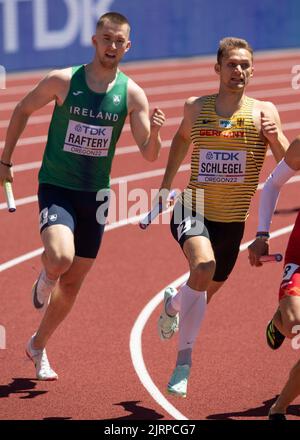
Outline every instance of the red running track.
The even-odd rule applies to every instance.
[[[100,253],[72,312],[49,342],[48,355],[54,368],[59,374],[59,380],[51,384],[35,381],[33,365],[25,358],[24,345],[39,323],[40,317],[31,306],[31,287],[41,267],[38,255],[7,268],[4,263],[41,247],[38,229],[38,209],[34,197],[37,187],[37,173],[43,150],[51,106],[47,106],[32,117],[16,150],[14,161],[16,165],[14,192],[19,205],[15,214],[9,214],[5,208],[3,194],[0,195],[1,291],[0,323],[7,332],[6,349],[0,349],[0,419],[68,419],[155,420],[182,417],[193,419],[266,419],[268,409],[285,381],[291,366],[300,355],[287,341],[278,352],[272,352],[266,345],[264,337],[265,327],[277,304],[277,292],[282,270],[281,264],[267,264],[261,269],[249,268],[246,251],[241,253],[231,277],[210,305],[194,353],[188,398],[182,401],[166,395],[164,391],[176,358],[176,339],[163,344],[157,336],[156,325],[160,307],[155,307],[145,324],[141,339],[142,353],[146,368],[156,388],[153,395],[151,387],[146,390],[132,364],[137,361],[139,339],[131,340],[136,352],[130,353],[130,335],[140,313],[156,294],[187,271],[186,261],[172,238],[167,225],[154,225],[142,232],[135,224],[107,230]],[[168,120],[162,131],[164,147],[157,163],[147,163],[139,155],[127,126],[120,141],[113,167],[112,178],[131,176],[128,189],[140,188],[148,191],[158,187],[167,158],[169,144],[181,118],[183,101],[190,96],[215,92],[218,83],[213,71],[214,59],[209,57],[124,65],[124,71],[145,88],[152,107],[159,106],[165,111]],[[286,134],[291,141],[300,131],[299,90],[292,88],[292,67],[299,60],[300,50],[257,54],[255,62],[255,76],[249,88],[248,95],[274,102],[278,107]],[[8,78],[7,89],[1,91],[0,114],[0,149],[3,145],[7,123],[16,102],[44,73],[13,75]],[[293,223],[299,203],[294,195],[300,186],[297,179],[283,189],[278,207],[282,212],[273,218],[273,231]],[[258,193],[253,200],[243,242],[252,240],[256,227]],[[273,252],[284,252],[288,234],[272,239],[271,246]],[[177,176],[173,186],[183,189],[188,182],[189,174],[187,165]],[[274,160],[268,155],[261,177],[261,183],[274,165]],[[290,408],[290,419],[299,417],[299,398]],[[122,188],[114,184],[117,195],[121,195]],[[161,400],[163,394],[168,401]]]

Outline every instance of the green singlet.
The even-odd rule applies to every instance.
[[[127,114],[127,89],[128,77],[119,70],[113,87],[106,93],[97,93],[88,88],[85,78],[85,66],[72,67],[72,75],[70,89],[62,106],[55,105],[48,134],[48,139],[45,150],[42,165],[39,174],[39,182],[51,184],[74,190],[87,191],[96,191],[110,187],[110,173],[116,145],[121,133]]]

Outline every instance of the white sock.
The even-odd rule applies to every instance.
[[[38,283],[37,286],[37,294],[40,302],[48,301],[47,300],[47,298],[50,298],[50,295],[54,289],[57,282],[57,280],[52,280],[48,278],[44,269],[43,269],[39,277]]]
[[[171,297],[167,303],[166,308],[166,312],[171,316],[173,316],[177,314],[180,310],[181,305],[182,289],[186,284],[185,284],[181,286],[181,287],[178,291],[175,296]]]
[[[48,278],[47,274],[46,273],[45,269],[43,269],[40,276],[39,283],[42,283],[49,287],[54,287],[57,281],[57,279],[53,280]]]
[[[181,305],[179,313],[179,342],[178,351],[180,352],[189,353],[189,360],[197,336],[199,332],[202,321],[204,317],[207,303],[206,296],[206,291],[198,291],[191,289],[188,285],[184,285],[181,289]],[[180,358],[180,365],[183,362],[181,354],[178,357],[178,362]],[[190,360],[184,363],[192,364]]]
[[[34,334],[31,339],[30,342],[30,350],[32,355],[35,356],[40,354],[43,350],[44,349],[37,349],[33,348],[33,340],[35,336],[35,334]]]

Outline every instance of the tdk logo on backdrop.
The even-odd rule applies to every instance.
[[[208,152],[206,155],[206,159],[208,160],[212,160],[231,161],[239,161],[239,152],[232,153],[230,152],[220,152],[217,151],[213,152]]]

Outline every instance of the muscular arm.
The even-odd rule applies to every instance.
[[[143,90],[136,84],[130,80],[128,86],[128,102],[130,122],[131,132],[144,158],[149,161],[153,161],[158,158],[161,146],[161,141],[159,131],[165,120],[163,112],[159,109],[155,109],[150,119],[149,118],[149,106],[147,98]]]
[[[300,136],[291,143],[291,144],[287,151],[284,159],[280,162],[269,176],[265,184],[260,198],[259,215],[259,222],[258,231],[269,231],[272,216],[274,212],[281,187],[294,175],[296,171],[300,170]]]
[[[172,141],[169,154],[168,161],[161,187],[170,190],[173,180],[176,174],[188,151],[191,142],[190,135],[191,130],[192,126],[193,115],[195,106],[195,98],[191,98],[186,101],[184,108],[184,116],[178,129]]]
[[[263,135],[266,139],[269,144],[270,148],[275,159],[278,162],[283,158],[289,146],[289,142],[283,132],[279,114],[274,104],[270,102],[262,102],[261,105],[261,130]]]
[[[11,162],[12,155],[19,138],[27,124],[28,119],[32,113],[41,108],[53,100],[57,100],[58,104],[62,97],[66,95],[67,83],[63,71],[53,71],[46,76],[43,80],[18,103],[13,113],[7,130],[4,149],[2,153],[1,160],[7,163]],[[0,178],[1,182],[6,178],[12,180],[10,175],[2,177],[2,173],[0,173]],[[5,174],[5,170],[3,169],[3,173]],[[6,170],[6,174],[7,173],[10,170]]]
[[[259,209],[259,218],[258,231],[264,233],[268,233],[270,228],[271,221],[277,202],[281,188],[295,173],[298,170],[300,170],[300,135],[290,146],[287,151],[284,160],[281,160],[266,181],[260,198]],[[268,252],[268,241],[263,238],[257,238],[249,247],[249,259],[251,265],[260,266],[262,265],[259,261],[260,256]]]

